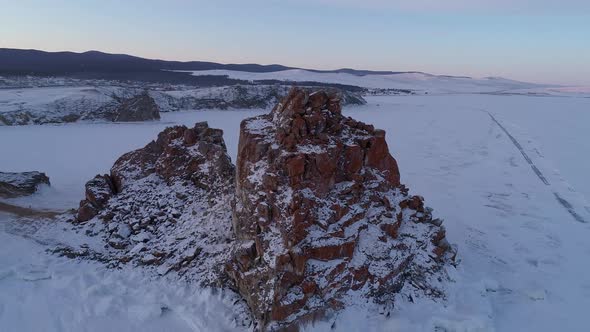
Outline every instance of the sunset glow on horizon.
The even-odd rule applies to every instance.
[[[191,1],[185,0],[163,1],[116,1],[26,0],[17,2],[0,0],[0,47],[82,52],[92,50],[171,60],[195,60],[228,63],[274,63],[290,66],[317,69],[353,68],[358,69],[426,72],[436,74],[461,75],[477,77],[498,76],[525,81],[573,85],[590,85],[590,5],[587,1],[507,0],[477,2],[458,0],[445,2],[426,0],[412,2],[375,0],[369,1],[336,0],[270,1]]]

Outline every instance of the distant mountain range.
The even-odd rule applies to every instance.
[[[411,71],[406,72],[361,70],[345,68],[334,70],[319,70],[290,67],[277,64],[266,65],[256,64],[228,64],[200,61],[190,61],[186,62],[149,59],[123,54],[112,54],[96,51],[90,51],[81,53],[69,52],[50,52],[35,50],[0,48],[0,76],[19,76],[28,75],[35,76],[66,77],[80,79],[183,85],[202,87],[262,84],[266,85],[290,83],[305,86],[328,86],[352,92],[359,92],[367,88],[405,89],[409,91],[434,92],[504,92],[508,90],[537,88],[541,85],[498,78],[489,78],[479,79],[463,76],[433,75],[421,72]]]
[[[155,72],[160,72],[164,70],[187,70],[191,71],[212,70],[229,70],[259,73],[275,72],[291,69],[303,69],[274,64],[270,65],[250,64],[224,64],[212,62],[196,61],[185,62],[148,59],[124,54],[112,54],[95,51],[90,51],[81,53],[69,52],[50,52],[35,50],[0,48],[0,74],[15,74],[54,75],[109,74],[122,73],[133,74]],[[359,70],[344,68],[336,70],[306,70],[314,72],[333,73],[346,73],[360,76],[367,75],[375,75],[398,74],[404,72]]]

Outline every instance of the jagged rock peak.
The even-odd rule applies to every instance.
[[[392,307],[396,294],[421,284],[420,291],[433,296],[444,296],[433,282],[450,256],[444,230],[439,219],[433,219],[430,210],[424,207],[422,197],[408,195],[408,189],[401,185],[397,163],[389,153],[384,132],[342,115],[337,96],[321,91],[310,94],[304,90],[295,88],[269,114],[247,119],[241,123],[236,176],[236,197],[233,220],[236,241],[226,270],[264,330],[295,329],[304,322],[329,315],[361,298],[372,303]]]

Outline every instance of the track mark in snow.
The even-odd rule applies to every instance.
[[[545,185],[551,185],[548,181],[526,153],[521,145],[507,130],[490,112],[487,112],[491,118],[504,132],[509,138],[519,151],[520,151],[524,158],[529,164],[535,173],[539,178]]]
[[[547,179],[524,150],[522,146],[515,137],[511,135],[507,129],[489,112],[487,110],[486,112],[490,117],[510,139],[515,147],[519,150],[522,155],[531,167],[533,171],[542,182],[547,186],[552,186]],[[571,203],[560,195],[556,190],[552,190],[553,194],[560,205],[564,207],[573,218],[577,221],[583,223],[587,223],[587,221],[579,214],[575,211],[575,209]],[[542,154],[535,147],[535,151],[538,156],[542,157]],[[590,212],[590,209],[586,206],[583,207]]]
[[[553,192],[558,202],[579,222],[586,223],[586,221],[578,214],[576,212],[573,206],[566,200],[560,196],[557,192]]]
[[[11,204],[5,203],[0,201],[0,212],[10,213],[16,215],[20,217],[44,217],[51,218],[61,213],[62,212],[50,211],[44,211],[27,208]]]

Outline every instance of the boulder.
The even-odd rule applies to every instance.
[[[106,175],[97,175],[85,184],[85,200],[80,201],[80,206],[77,213],[76,219],[81,222],[87,221],[95,217],[98,213],[98,212],[104,208],[108,201],[115,193],[115,189],[110,176],[105,174]]]
[[[233,212],[233,228],[236,238],[226,270],[239,293],[244,297],[263,330],[297,329],[303,323],[330,315],[361,298],[365,301],[391,308],[398,293],[405,287],[414,287],[431,296],[443,296],[434,282],[442,272],[442,267],[451,257],[440,220],[432,218],[430,210],[424,206],[422,197],[408,195],[407,188],[400,183],[400,175],[396,161],[390,154],[383,131],[342,115],[339,97],[322,91],[311,93],[295,88],[268,114],[246,119],[241,123],[236,174],[236,197]]]
[[[18,173],[12,172],[0,172],[0,198],[11,198],[30,195],[36,192],[40,185],[50,185],[49,179],[44,172],[32,171],[30,172],[22,172]]]

